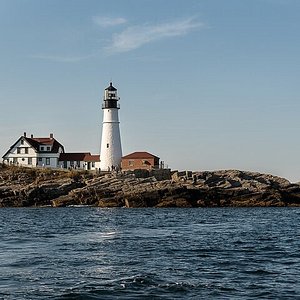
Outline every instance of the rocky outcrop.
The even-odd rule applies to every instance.
[[[126,207],[130,208],[149,207],[190,207],[245,206],[300,206],[300,184],[291,184],[288,180],[273,175],[235,170],[228,170],[197,172],[186,171],[182,172],[173,172],[172,177],[166,173],[162,176],[152,173],[139,172],[96,174],[92,175],[86,172],[55,171],[39,169],[11,168],[0,168],[0,207],[12,206],[16,207],[27,206],[40,206],[49,205],[56,207],[75,205],[90,205],[102,207]]]
[[[12,167],[0,167],[0,207],[10,207],[8,206],[16,207],[37,206],[50,205],[50,201],[63,195],[67,195],[76,188],[84,187],[84,183],[80,178],[76,178],[77,174],[69,173],[40,169],[32,169]]]

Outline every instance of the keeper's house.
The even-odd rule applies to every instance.
[[[26,132],[24,132],[24,135],[19,138],[2,157],[4,163],[8,165],[24,166],[31,167],[35,167],[37,166],[50,168],[54,168],[58,167],[59,157],[61,153],[64,153],[64,146],[61,144],[54,138],[52,132],[49,137],[38,138],[34,138],[32,134],[30,138],[26,136]]]
[[[121,166],[122,170],[126,170],[145,169],[149,170],[153,169],[157,169],[160,168],[159,163],[160,158],[147,152],[134,152],[130,154],[122,157]]]

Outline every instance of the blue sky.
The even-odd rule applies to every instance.
[[[300,81],[300,0],[121,0],[117,1],[87,0],[0,0],[0,102],[0,151],[3,155],[14,141],[25,132],[41,137],[53,132],[55,137],[64,144],[67,152],[88,151],[99,154],[102,116],[101,105],[104,90],[111,80],[118,89],[121,108],[120,113],[123,155],[135,151],[148,151],[158,156],[172,169],[208,170],[225,169],[237,169],[264,172],[282,176],[294,181],[300,181],[300,117]]]

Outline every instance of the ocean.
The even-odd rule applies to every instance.
[[[182,208],[162,209],[153,208],[133,209],[120,208],[112,209],[103,209],[92,207],[70,207],[66,208],[0,208],[0,299],[172,299],[300,299],[300,208],[198,208],[186,209]]]

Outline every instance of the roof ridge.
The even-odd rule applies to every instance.
[[[122,157],[123,158],[150,158],[148,157],[154,158],[152,157],[158,158],[160,158],[146,151],[136,151],[134,152],[133,152],[129,154]]]

